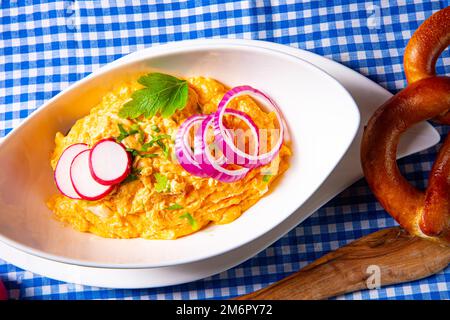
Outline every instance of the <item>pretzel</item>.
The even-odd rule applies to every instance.
[[[425,78],[431,77],[436,75],[436,62],[441,54],[450,44],[450,6],[435,13],[422,23],[413,35],[407,45],[404,55],[404,68],[407,81],[410,84]],[[438,115],[434,120],[443,124],[450,124],[450,112],[442,115]]]
[[[435,66],[438,56],[450,44],[450,6],[433,15],[423,23],[413,36],[408,44],[404,59],[405,71],[409,85],[386,102],[373,114],[364,131],[361,148],[361,161],[365,177],[371,189],[381,204],[400,225],[411,234],[450,245],[450,138],[448,135],[440,150],[431,171],[427,188],[424,192],[411,185],[401,174],[396,161],[397,147],[401,134],[414,124],[431,119],[437,119],[444,123],[450,124],[450,77],[440,76],[435,76]]]

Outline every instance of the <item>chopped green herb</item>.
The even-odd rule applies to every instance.
[[[124,135],[127,135],[128,133],[128,131],[124,128],[122,124],[119,123],[118,125],[120,133]]]
[[[152,141],[156,142],[161,140],[164,139],[170,139],[171,137],[171,135],[167,134],[161,134],[157,136],[152,138]]]
[[[159,133],[160,131],[159,127],[156,125],[152,125],[151,128],[154,132]]]
[[[141,156],[139,157],[146,158],[154,158],[158,156],[159,155],[155,153],[145,154],[147,153],[143,153],[139,154]]]
[[[164,175],[157,173],[155,173],[154,176],[156,180],[155,189],[158,192],[166,192],[169,190],[169,186],[170,187],[168,178]]]
[[[122,181],[122,184],[124,184],[137,180],[141,170],[136,168],[133,168],[131,173]]]
[[[131,153],[133,157],[134,158],[140,156],[138,157],[145,158],[154,158],[158,156],[158,154],[154,153],[142,153],[137,150],[130,148],[126,148],[126,151]],[[146,151],[145,149],[144,152]]]
[[[131,127],[132,131],[134,132],[133,134],[139,133],[139,137],[138,140],[140,144],[144,143],[145,139],[145,133],[138,124],[133,124]]]
[[[130,148],[126,148],[126,151],[131,153],[133,157],[135,157],[140,156],[140,154],[137,150]]]
[[[176,210],[183,209],[184,207],[180,205],[175,203],[175,204],[172,205],[166,208],[168,210]]]
[[[194,219],[190,213],[186,212],[186,213],[180,216],[180,218],[184,219],[185,218],[187,219],[189,223],[195,231],[196,230],[198,229],[198,224],[196,220]]]
[[[122,182],[122,184],[124,184],[134,181],[138,179],[137,175],[133,174],[130,173]]]
[[[163,153],[167,159],[169,155],[169,151],[168,148],[164,143],[159,140],[157,141],[156,142],[161,149],[162,149]]]
[[[142,150],[145,151],[146,151],[156,143],[161,147],[162,142],[160,140],[164,139],[171,138],[171,136],[167,134],[162,134],[155,137],[152,136],[152,139],[148,142],[144,143],[142,146]]]
[[[120,134],[119,135],[116,139],[117,142],[121,142],[124,139],[131,135],[133,135],[137,133],[140,133],[141,130],[137,124],[132,125],[130,131],[128,131],[124,128],[122,124],[118,124]]]
[[[149,150],[147,149],[153,146],[153,143],[147,142],[148,143],[144,143],[141,148],[142,151],[145,152]]]
[[[145,152],[151,147],[153,147],[155,143],[162,149],[163,153],[167,159],[169,156],[169,150],[168,146],[161,141],[163,139],[167,139],[171,138],[171,135],[167,134],[162,134],[155,137],[151,137],[153,138],[148,142],[143,144],[142,147],[142,151]]]
[[[264,175],[262,180],[265,182],[269,182],[272,176],[273,175],[268,174],[266,175]]]
[[[146,87],[136,91],[132,94],[132,100],[123,105],[119,112],[119,116],[123,118],[129,118],[133,119],[143,115],[147,118],[153,117],[156,113],[160,113],[165,118],[169,117],[177,111],[182,109],[186,106],[188,97],[188,85],[186,81],[166,74],[158,73],[151,73],[139,78],[138,82]]]
[[[129,136],[139,133],[139,130],[136,130],[132,129],[134,130],[130,130],[128,133]]]
[[[118,126],[120,133],[118,137],[115,139],[119,142],[120,142],[128,136],[128,131],[125,130],[122,124],[118,124]]]

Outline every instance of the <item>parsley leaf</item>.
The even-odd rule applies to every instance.
[[[136,91],[132,94],[132,100],[124,104],[119,111],[119,116],[123,118],[128,118],[133,119],[143,115],[147,118],[153,117],[156,113],[160,113],[165,118],[169,117],[177,111],[182,109],[186,106],[188,98],[188,85],[186,81],[166,74],[158,73],[151,73],[139,78],[138,82],[146,87]]]
[[[154,176],[156,180],[155,189],[159,193],[168,191],[169,189],[169,182],[167,177],[161,174],[157,173],[155,173]]]
[[[182,218],[186,218],[194,230],[197,230],[198,228],[198,224],[197,222],[190,213],[187,212],[179,217]]]
[[[183,209],[184,207],[176,203],[166,208],[168,210],[176,210]]]
[[[268,174],[266,175],[264,175],[262,180],[264,181],[262,182],[269,182],[272,176],[273,175]]]

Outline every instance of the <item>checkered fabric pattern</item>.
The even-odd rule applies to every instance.
[[[0,136],[5,136],[25,118],[47,100],[68,86],[102,66],[131,52],[154,45],[186,39],[209,38],[240,38],[265,40],[309,50],[337,61],[361,73],[394,92],[406,86],[402,65],[403,51],[411,35],[424,19],[436,11],[449,5],[449,1],[424,0],[320,1],[282,1],[248,0],[244,1],[170,0],[150,2],[141,1],[59,0],[39,1],[0,0]],[[355,239],[384,227],[395,225],[395,221],[380,207],[365,183],[362,179],[331,201],[284,237],[255,257],[228,271],[196,282],[164,288],[139,290],[111,290],[77,285],[56,281],[19,269],[0,259],[0,276],[13,298],[28,299],[184,299],[226,298],[256,290],[288,275],[330,251]],[[339,299],[449,299],[450,267],[434,276],[422,280],[375,290],[358,292],[339,297]],[[438,147],[405,158],[399,163],[408,179],[420,187],[424,186]],[[450,72],[450,56],[447,49],[438,65],[438,73]],[[441,134],[446,136],[447,128],[437,127]]]

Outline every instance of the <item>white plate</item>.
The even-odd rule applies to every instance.
[[[103,269],[75,266],[44,259],[28,254],[0,243],[0,257],[24,269],[52,278],[64,281],[88,285],[116,288],[135,288],[156,287],[194,281],[223,271],[253,256],[281,237],[291,229],[300,223],[303,219],[356,180],[362,176],[359,164],[359,150],[360,136],[356,139],[342,161],[319,189],[298,210],[282,223],[265,235],[237,249],[216,257],[195,263],[172,267],[144,269]],[[284,52],[305,59],[326,71],[339,80],[353,96],[357,102],[360,109],[363,125],[376,107],[389,98],[391,94],[376,84],[355,72],[335,62],[311,53],[293,48],[265,42],[242,40],[202,40],[185,42],[185,45],[208,44],[222,44],[226,43],[250,46],[257,46]],[[401,145],[399,155],[402,156],[420,151],[433,145],[439,141],[439,135],[429,124],[423,123],[406,133]]]
[[[141,51],[135,55],[96,72],[60,93],[36,111],[20,126],[10,133],[0,146],[0,166],[4,170],[0,182],[0,239],[10,245],[32,254],[62,262],[87,266],[117,268],[144,268],[174,265],[202,260],[224,253],[243,245],[268,232],[288,217],[312,195],[338,163],[353,140],[359,125],[359,111],[351,96],[335,79],[307,62],[284,53],[262,48],[229,44],[223,45],[205,45],[168,47],[163,52],[150,49]],[[273,98],[279,105],[287,122],[293,155],[290,160],[290,169],[278,180],[275,188],[234,222],[224,225],[211,226],[192,235],[172,241],[135,239],[109,239],[76,231],[52,219],[45,202],[56,191],[48,158],[54,146],[53,138],[57,131],[66,132],[75,121],[87,113],[115,85],[122,79],[136,78],[139,73],[151,70],[186,76],[202,75],[211,77],[231,86],[247,84],[258,88]]]

